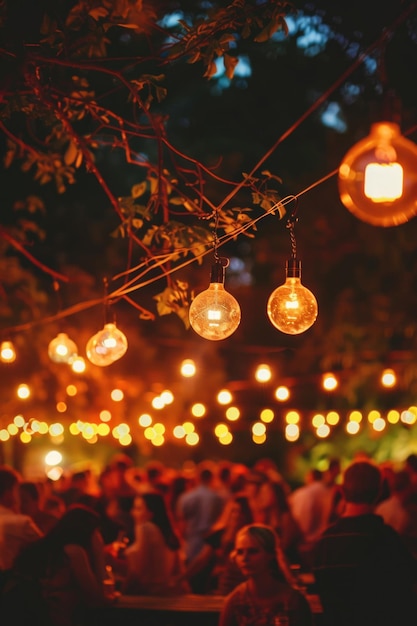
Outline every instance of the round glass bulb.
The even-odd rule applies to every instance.
[[[114,323],[107,323],[103,329],[91,337],[88,342],[86,348],[86,354],[89,360],[94,364],[102,367],[109,365],[123,356],[127,350],[128,344],[126,336],[118,329]]]
[[[16,354],[13,343],[10,341],[2,341],[0,348],[0,360],[5,363],[10,363],[14,362],[16,358]]]
[[[370,134],[351,148],[344,157],[339,168],[338,183],[340,198],[342,202],[350,212],[363,221],[373,225],[387,227],[404,223],[417,214],[417,145],[402,136],[398,124],[389,122],[380,122],[372,125]]]
[[[279,330],[287,334],[301,334],[313,325],[318,315],[318,306],[317,301],[313,293],[301,284],[301,262],[296,259],[291,259],[287,263],[285,284],[280,286],[272,292],[268,300],[267,307],[267,314],[272,324]]]
[[[224,285],[220,282],[212,282],[207,289],[196,296],[190,305],[189,316],[190,324],[194,331],[202,337],[209,340],[221,340],[230,336],[238,328],[241,318],[241,312],[240,307],[236,299],[229,293],[225,290]]]
[[[48,348],[48,355],[51,360],[57,363],[67,363],[78,354],[78,349],[74,341],[71,340],[66,333],[58,333],[58,335],[49,343]]]

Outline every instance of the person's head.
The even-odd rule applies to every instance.
[[[40,491],[38,486],[35,482],[29,481],[21,482],[19,486],[20,498],[20,504],[21,512],[28,515],[32,516],[39,510],[40,500]]]
[[[52,544],[62,546],[73,544],[89,549],[94,532],[100,530],[100,517],[96,511],[82,504],[73,504],[66,510],[46,536]]]
[[[247,496],[235,496],[227,501],[216,526],[228,529],[231,533],[236,532],[242,527],[253,523],[253,514]]]
[[[135,497],[132,510],[132,514],[135,524],[141,524],[150,521],[156,525],[161,531],[167,545],[174,549],[179,548],[179,542],[173,529],[166,504],[164,498],[160,493],[154,492],[148,492]]]
[[[21,478],[18,472],[11,467],[3,464],[0,468],[0,503],[4,506],[18,512],[20,508],[20,500],[19,485]]]
[[[369,461],[354,461],[345,471],[343,477],[343,482],[342,486],[343,490],[344,498],[348,503],[371,505],[376,503],[381,492],[382,484],[382,475],[380,469],[373,463]]]
[[[279,540],[276,534],[272,528],[263,524],[250,524],[240,529],[236,536],[235,543],[235,547],[232,555],[237,565],[243,574],[247,577],[256,577],[268,574],[279,580],[286,580],[286,576],[279,564]]]

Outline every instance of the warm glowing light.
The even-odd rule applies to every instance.
[[[410,425],[414,424],[416,421],[416,417],[413,412],[410,411],[410,410],[406,410],[401,412],[401,416],[400,417],[401,421],[405,424]]]
[[[2,341],[0,347],[0,360],[5,363],[13,363],[16,359],[16,354],[13,343],[10,341]]]
[[[227,425],[220,423],[221,424],[217,424],[214,430],[215,435],[219,438],[220,438],[226,435],[229,431]]]
[[[212,265],[210,285],[207,289],[196,296],[191,303],[189,311],[189,316],[190,324],[194,331],[201,336],[206,339],[215,341],[224,339],[233,334],[239,325],[241,317],[241,313],[239,304],[235,298],[224,289],[224,266],[220,259]]]
[[[160,410],[164,408],[165,406],[165,404],[161,396],[156,396],[152,399],[151,403],[152,407],[157,410]]]
[[[152,418],[149,414],[145,413],[143,414],[141,414],[138,419],[138,422],[140,426],[145,428],[150,426],[152,423]]]
[[[391,388],[395,386],[396,384],[396,375],[393,369],[385,369],[382,373],[381,378],[381,382],[383,386],[387,388]]]
[[[58,436],[63,434],[64,430],[64,428],[62,424],[58,423],[53,423],[55,424],[51,424],[49,428],[49,433],[53,436]],[[34,430],[33,426],[32,427]]]
[[[271,423],[274,419],[274,413],[271,409],[267,408],[266,408],[261,411],[260,416],[261,421],[265,423]]]
[[[206,408],[204,404],[200,403],[195,403],[191,408],[191,412],[194,417],[199,418],[203,417],[204,416],[206,412]]]
[[[285,432],[285,436],[288,441],[292,442],[297,441],[300,435],[299,427],[294,423],[289,423],[286,425]]]
[[[290,396],[290,392],[288,388],[285,386],[280,386],[276,388],[275,393],[275,398],[279,401],[284,401],[288,400]]]
[[[6,441],[10,439],[10,434],[7,429],[3,429],[0,429],[0,441]],[[21,435],[23,434],[25,433],[21,433]]]
[[[360,426],[358,421],[348,421],[346,424],[346,432],[351,435],[357,434],[359,432]]]
[[[129,446],[132,442],[132,436],[129,434],[123,434],[119,439],[119,443],[124,446]]]
[[[66,387],[66,392],[68,396],[72,397],[76,395],[77,395],[78,391],[77,387],[75,385],[71,384]]]
[[[66,333],[58,333],[58,335],[49,343],[48,348],[48,355],[51,360],[57,363],[67,363],[77,355],[78,349],[74,341],[71,340]]]
[[[17,389],[17,396],[21,399],[25,399],[29,398],[31,394],[29,386],[26,384],[20,384]]]
[[[183,423],[183,427],[185,432],[187,435],[195,431],[195,427],[193,423],[188,421],[187,421]]]
[[[398,410],[390,410],[387,415],[387,421],[391,424],[395,424],[399,422],[400,418],[400,414]]]
[[[12,423],[7,426],[7,429],[11,436],[15,436],[18,432],[18,430],[17,426],[13,423]]]
[[[301,282],[301,262],[296,259],[291,259],[287,261],[286,270],[286,279],[285,283],[274,290],[268,299],[267,308],[267,314],[272,324],[279,330],[287,334],[300,334],[304,332],[314,324],[318,314],[318,307],[316,298]]]
[[[199,442],[199,437],[197,433],[195,432],[193,432],[186,435],[185,440],[188,445],[193,446],[197,445]]]
[[[322,387],[327,391],[331,391],[335,390],[338,386],[338,381],[334,374],[330,373],[327,373],[323,375],[322,382]]]
[[[33,440],[32,439],[31,435],[25,432],[21,432],[19,437],[21,442],[25,444],[29,443]],[[1,435],[1,430],[0,433]],[[1,440],[1,436],[0,438]]]
[[[271,380],[272,374],[270,367],[266,364],[260,364],[257,368],[255,374],[255,379],[259,382],[263,383],[267,382]]]
[[[340,420],[340,418],[339,414],[335,411],[329,411],[326,416],[326,420],[329,425],[333,426],[338,424]]]
[[[233,437],[232,433],[228,431],[225,435],[219,438],[219,443],[222,445],[230,445],[232,442],[233,441]]]
[[[101,436],[105,436],[109,435],[110,431],[110,426],[106,423],[101,423],[97,425],[97,434]]]
[[[63,473],[63,469],[60,467],[54,467],[52,468],[51,468],[46,471],[46,475],[50,480],[54,481],[58,481],[61,477]]]
[[[58,402],[56,406],[56,410],[61,413],[62,413],[66,412],[67,408],[67,404],[65,402],[61,401],[59,402]]]
[[[25,422],[25,420],[23,416],[19,414],[14,417],[13,421],[18,428],[22,428],[24,426]]]
[[[101,411],[100,412],[99,417],[102,422],[108,422],[111,420],[112,416],[109,410],[103,410]]]
[[[80,429],[77,423],[71,423],[69,427],[70,434],[75,436],[79,434],[80,434]]]
[[[285,417],[287,424],[298,424],[300,420],[300,416],[298,412],[293,410],[292,411],[288,411]]]
[[[361,422],[363,417],[361,412],[356,410],[353,410],[349,415],[349,421],[360,423]]]
[[[48,432],[49,427],[47,423],[43,421],[39,422],[38,423],[38,430],[39,434],[47,434]]]
[[[381,417],[378,417],[372,424],[372,426],[375,431],[380,432],[384,430],[386,426],[386,424],[385,420]]]
[[[251,430],[253,435],[260,436],[264,435],[266,432],[266,427],[264,423],[260,422],[255,422],[252,426]]]
[[[259,445],[263,444],[266,440],[266,438],[267,438],[265,433],[261,435],[259,435],[252,433],[252,440],[254,443]]]
[[[321,414],[315,414],[312,419],[312,425],[316,428],[318,428],[325,424],[326,421],[324,416]]]
[[[218,403],[222,405],[226,405],[231,403],[233,399],[233,397],[230,391],[226,389],[224,389],[219,391],[217,395],[217,399]]]
[[[122,401],[124,398],[124,394],[122,390],[120,389],[113,389],[111,392],[110,396],[113,401],[118,402]]]
[[[240,415],[240,410],[235,406],[231,406],[226,409],[225,414],[226,418],[230,421],[236,421],[239,419]]]
[[[103,329],[91,337],[88,342],[86,348],[87,357],[93,364],[104,367],[109,365],[118,360],[126,353],[128,346],[127,338],[121,330],[117,328],[116,324],[112,323],[104,324]]]
[[[406,222],[417,213],[417,181],[415,175],[417,168],[417,145],[402,136],[399,125],[395,123],[383,121],[372,125],[369,135],[353,146],[346,154],[340,166],[338,179],[340,198],[348,210],[358,218],[373,225],[386,227],[395,226]]]
[[[161,399],[164,403],[166,405],[172,404],[174,400],[174,396],[172,392],[171,391],[167,389],[168,390],[164,390],[160,395]]]
[[[62,455],[59,451],[55,450],[52,450],[46,454],[44,460],[45,464],[51,466],[59,465],[62,461]]]
[[[180,439],[184,438],[186,434],[184,429],[183,426],[179,425],[176,425],[173,430],[173,434],[175,438]]]
[[[76,373],[81,373],[85,372],[86,368],[86,363],[84,358],[78,355],[68,361],[72,370]]]
[[[321,438],[325,438],[329,436],[330,432],[330,428],[327,424],[323,424],[318,427],[316,431],[317,436]]]
[[[376,421],[375,420],[379,419],[381,416],[380,412],[377,410],[371,410],[368,414],[368,418],[367,418],[369,423],[372,424]]]
[[[182,362],[180,370],[182,376],[185,377],[193,377],[196,373],[196,366],[193,360],[191,359],[186,359],[182,361]]]

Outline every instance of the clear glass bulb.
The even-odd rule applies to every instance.
[[[390,122],[380,122],[372,125],[370,134],[351,148],[344,157],[339,168],[338,183],[341,201],[351,213],[363,221],[378,226],[390,227],[404,223],[417,214],[417,145],[402,136],[398,124]]]
[[[114,323],[109,323],[104,325],[103,329],[91,337],[88,342],[86,348],[86,353],[89,360],[94,364],[103,367],[109,365],[122,357],[127,350],[128,344],[126,336],[118,329]]]
[[[66,333],[58,333],[58,335],[49,343],[48,348],[48,355],[51,360],[58,363],[67,363],[77,355],[78,349],[74,341],[71,340]]]
[[[10,363],[14,362],[16,358],[16,354],[13,343],[10,341],[2,341],[0,348],[0,360],[5,363]]]
[[[212,267],[210,286],[195,297],[190,306],[189,315],[190,324],[194,331],[201,336],[206,339],[215,341],[224,339],[233,334],[239,325],[241,318],[241,312],[239,304],[235,298],[224,289],[224,266],[220,260],[217,260]]]
[[[269,297],[267,305],[267,314],[272,324],[279,330],[284,333],[293,335],[302,333],[312,326],[317,318],[318,312],[318,306],[316,298],[311,291],[301,284],[301,262],[295,259],[291,259],[287,264],[287,274],[285,283],[274,290]]]

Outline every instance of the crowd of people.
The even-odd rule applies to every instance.
[[[322,623],[326,626],[411,625],[417,623],[417,455],[410,455],[400,467],[389,464],[379,465],[365,457],[357,457],[343,468],[339,459],[330,459],[324,473],[314,468],[307,473],[303,485],[292,489],[269,458],[259,461],[249,468],[243,464],[204,462],[192,471],[178,471],[154,461],[139,469],[126,456],[116,456],[97,477],[89,470],[70,474],[58,482],[25,480],[13,467],[0,466],[0,609],[4,626],[30,622],[32,626],[84,626],[92,609],[113,603],[119,594],[131,595],[216,594],[225,598],[219,626],[308,626],[314,623],[305,588],[300,583],[298,572],[311,572],[314,590],[322,604]]]

